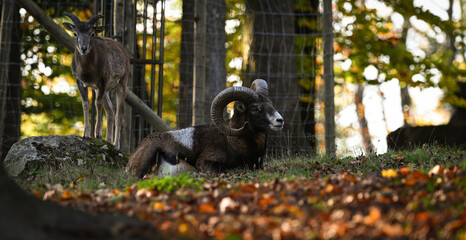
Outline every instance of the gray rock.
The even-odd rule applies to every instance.
[[[112,145],[104,140],[90,139],[84,139],[78,136],[73,135],[65,136],[58,136],[52,135],[48,136],[32,137],[21,140],[13,145],[7,155],[4,161],[4,165],[9,174],[14,177],[18,176],[30,166],[39,167],[44,164],[66,161],[71,161],[75,162],[77,166],[85,164],[90,161],[99,161],[103,164],[113,165],[116,167],[125,167],[128,158]]]

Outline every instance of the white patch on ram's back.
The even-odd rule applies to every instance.
[[[182,145],[187,148],[191,150],[193,149],[193,137],[194,129],[195,128],[191,127],[189,128],[188,128],[172,131],[170,133],[176,142],[180,143]]]

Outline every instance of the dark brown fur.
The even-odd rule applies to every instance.
[[[132,174],[141,178],[151,170],[154,165],[158,165],[162,159],[172,164],[177,164],[180,159],[195,167],[198,171],[205,172],[220,172],[230,169],[245,166],[251,169],[255,169],[262,168],[262,162],[265,157],[267,142],[267,129],[263,126],[259,126],[249,125],[249,130],[246,136],[228,136],[221,133],[217,129],[213,124],[194,127],[193,138],[193,146],[192,150],[187,148],[174,140],[170,132],[161,133],[155,132],[143,139],[131,156],[128,165],[129,169]],[[236,127],[242,126],[247,117],[246,113],[241,111],[246,109],[245,105],[238,102],[235,106],[235,114],[230,121],[230,125]]]

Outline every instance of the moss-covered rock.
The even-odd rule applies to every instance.
[[[94,164],[105,165],[111,167],[124,167],[127,162],[128,156],[125,155],[111,144],[103,140],[97,139],[84,139],[78,136],[73,135],[65,136],[58,136],[52,135],[48,136],[32,137],[21,140],[13,145],[6,157],[4,161],[4,165],[10,175],[15,177],[20,176],[22,172],[35,171],[40,171],[45,166],[49,167],[54,166],[58,167],[64,163],[80,166],[87,164]]]

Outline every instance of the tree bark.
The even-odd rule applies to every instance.
[[[296,44],[295,42],[296,52],[298,55],[297,59],[300,93],[300,99],[299,104],[301,120],[304,129],[304,133],[310,146],[309,154],[315,155],[317,150],[317,142],[315,126],[316,124],[315,115],[316,86],[316,78],[318,66],[316,61],[317,57],[317,35],[321,29],[318,23],[318,19],[320,15],[318,8],[320,0],[308,0],[306,1],[302,1],[296,6],[297,14],[295,21],[297,31]]]
[[[400,81],[400,90],[401,104],[403,116],[403,126],[408,126],[409,124],[410,115],[411,99],[409,93],[409,85],[405,82],[407,82],[407,79],[402,79],[400,76],[400,80],[403,80],[406,84],[402,87]],[[404,16],[404,21],[402,34],[401,38],[404,44],[406,45],[407,41],[407,37],[408,31],[410,27],[409,18],[406,16]],[[405,74],[400,75],[404,77]]]
[[[194,52],[194,0],[184,0],[182,3],[182,10],[183,14],[181,24],[182,28],[181,41],[180,60],[179,73],[180,77],[179,90],[179,101],[177,115],[177,127],[181,129],[192,125],[192,94],[193,88]]]
[[[335,137],[335,117],[334,94],[334,83],[333,56],[334,52],[333,45],[333,26],[332,24],[333,20],[333,16],[332,1],[324,1],[323,6],[324,4],[323,32],[324,64],[324,85],[325,121],[325,141],[326,151],[327,155],[335,156],[336,152]]]
[[[194,62],[193,81],[192,125],[196,125],[205,124],[211,122],[210,115],[210,108],[212,100],[219,92],[225,88],[226,78],[226,67],[225,63],[226,51],[225,45],[226,37],[225,31],[226,9],[226,4],[224,0],[220,1],[216,0],[195,1],[194,42],[194,54],[193,58]]]
[[[205,68],[206,72],[205,79],[205,93],[204,123],[211,123],[210,110],[211,104],[216,95],[221,91],[225,89],[226,83],[226,49],[225,45],[226,39],[225,27],[226,15],[226,4],[225,0],[207,0],[206,9],[206,19],[207,23],[206,30],[206,64]]]
[[[245,29],[243,35],[245,43],[250,47],[245,50],[244,65],[244,77],[245,85],[249,86],[254,79],[261,78],[267,81],[269,88],[269,97],[276,108],[284,118],[285,125],[280,134],[272,134],[269,138],[268,148],[270,152],[279,155],[300,152],[308,152],[309,145],[304,134],[303,125],[300,118],[299,103],[299,89],[297,71],[296,66],[297,62],[294,53],[294,43],[295,25],[293,13],[294,11],[294,1],[270,0],[266,1],[246,0],[246,15]]]
[[[24,192],[12,179],[8,177],[2,164],[0,164],[0,213],[0,238],[3,239],[109,239],[163,239],[164,237],[149,223],[137,219],[119,215],[103,214],[93,215],[47,202],[42,201]]]
[[[17,142],[21,136],[20,128],[21,122],[21,69],[21,45],[22,31],[20,27],[20,21],[19,8],[17,4],[14,4],[12,12],[11,35],[10,54],[9,59],[6,103],[5,110],[5,116],[9,116],[3,122],[4,129],[3,130],[3,140],[1,152],[6,156],[7,153],[13,144]],[[0,155],[0,160],[3,159]]]
[[[0,132],[0,160],[2,160],[6,154],[3,150],[3,144],[5,140],[4,130],[5,128],[4,121],[10,121],[7,117],[7,110],[6,106],[7,98],[7,89],[9,74],[9,64],[11,43],[13,12],[15,8],[14,5],[15,3],[11,0],[5,0],[2,4],[0,24],[0,60],[1,58],[0,67]]]
[[[367,120],[365,116],[365,108],[363,104],[363,98],[364,86],[361,84],[357,84],[357,90],[355,96],[356,113],[357,113],[359,125],[360,125],[360,131],[363,141],[363,145],[365,149],[366,154],[372,153],[373,151],[373,146],[371,141],[371,137],[369,132]]]

